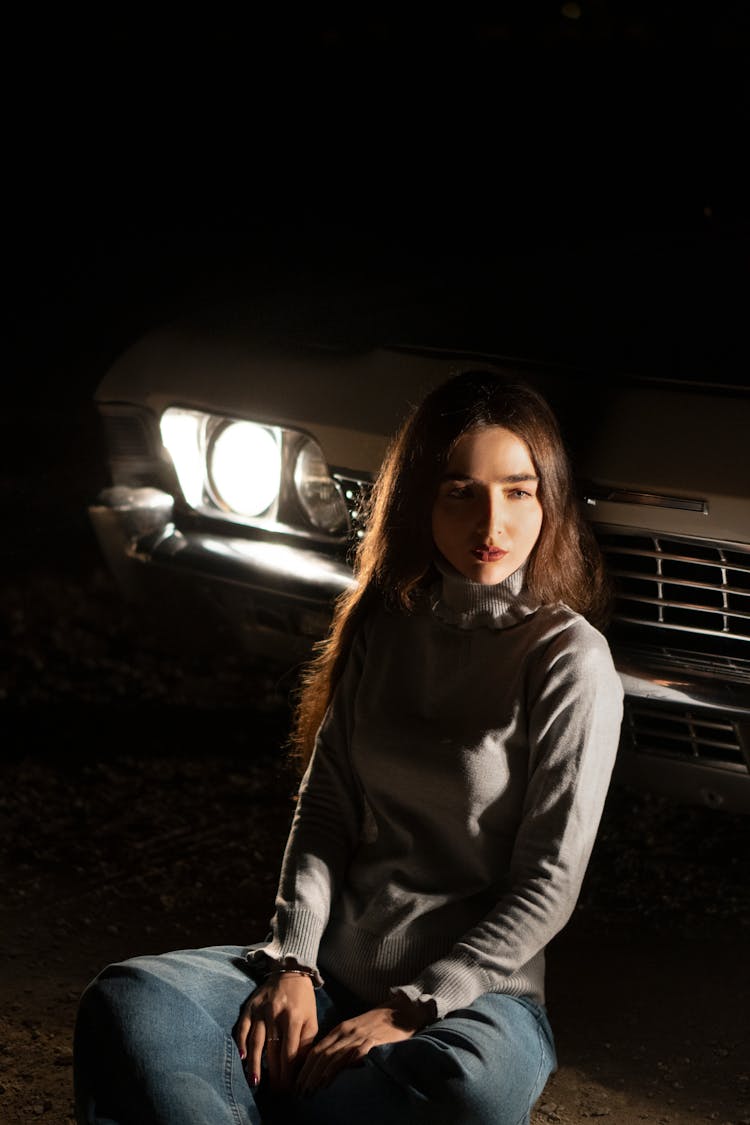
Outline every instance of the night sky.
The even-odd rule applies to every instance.
[[[17,358],[4,379],[23,403],[85,399],[114,355],[152,324],[241,292],[304,307],[313,323],[319,286],[340,305],[342,329],[352,309],[352,293],[399,285],[423,307],[451,295],[453,337],[503,352],[515,346],[574,361],[609,355],[614,365],[647,365],[651,347],[695,378],[716,359],[729,371],[746,352],[739,329],[749,198],[741,151],[747,130],[748,35],[739,5],[715,5],[670,15],[666,5],[594,3],[500,5],[494,23],[467,20],[257,21],[234,25],[215,16],[167,21],[16,18],[9,37],[11,89],[7,150],[6,257]],[[393,335],[393,322],[372,307],[366,329],[372,338]],[[642,343],[622,343],[628,328]]]

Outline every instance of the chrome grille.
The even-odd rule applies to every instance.
[[[625,703],[625,712],[622,736],[625,747],[637,752],[702,761],[706,764],[719,765],[734,769],[738,768],[748,771],[742,744],[742,734],[739,724],[723,718],[714,712],[703,712],[629,699]]]
[[[614,621],[616,627],[638,628],[641,640],[650,644],[707,653],[744,662],[750,660],[750,552],[733,545],[653,535],[624,533],[598,528],[596,534],[615,584],[616,598]]]
[[[112,413],[102,411],[102,421],[109,454],[113,460],[144,460],[151,457],[151,449],[148,430],[141,415],[122,412]]]
[[[351,542],[355,545],[364,535],[367,509],[372,488],[372,482],[368,479],[334,471],[333,476],[338,483],[345,501],[349,518]]]

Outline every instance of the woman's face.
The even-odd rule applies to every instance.
[[[539,482],[529,449],[525,442],[504,427],[492,426],[469,432],[461,437],[454,448],[439,486],[432,514],[432,531],[435,544],[444,557],[466,578],[481,584],[495,584],[505,579],[527,560],[540,534],[543,516],[541,504],[537,494]]]

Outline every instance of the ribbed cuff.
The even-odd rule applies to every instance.
[[[274,966],[292,968],[300,968],[310,972],[316,987],[321,987],[323,980],[316,965],[320,940],[325,926],[325,920],[307,910],[278,911],[272,923],[272,937],[267,945],[255,948],[246,955],[250,962],[270,967]]]
[[[433,1004],[436,1018],[442,1018],[450,1012],[469,1005],[479,996],[488,991],[491,983],[481,968],[469,958],[448,956],[432,963],[410,984],[393,988],[392,992],[420,1005]]]

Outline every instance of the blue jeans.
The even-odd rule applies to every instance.
[[[241,947],[227,946],[135,958],[109,967],[88,987],[81,1002],[74,1040],[77,1122],[94,1125],[253,1125],[263,1122],[293,1122],[299,1125],[422,1125],[524,1125],[555,1063],[554,1045],[544,1009],[529,999],[489,993],[418,1032],[411,1039],[374,1048],[361,1066],[341,1071],[331,1085],[306,1098],[271,1094],[262,1080],[256,1094],[249,1086],[231,1033],[241,1006],[256,986]],[[368,1007],[329,979],[316,993],[321,1033]]]

